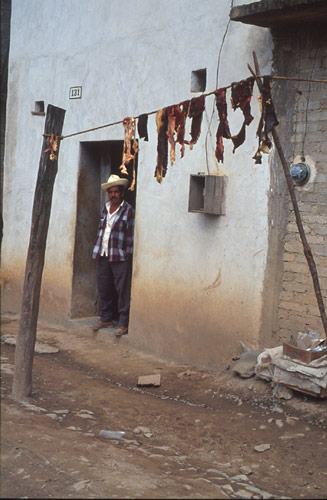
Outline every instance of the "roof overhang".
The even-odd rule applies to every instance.
[[[298,27],[311,25],[317,26],[325,26],[327,31],[327,0],[263,0],[248,4],[237,6],[231,9],[230,18],[231,20],[248,24],[274,29],[281,29]]]

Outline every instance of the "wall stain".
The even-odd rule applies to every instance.
[[[132,287],[131,316],[128,340],[129,345],[146,353],[176,362],[196,364],[204,367],[221,368],[230,364],[232,357],[241,352],[240,341],[257,349],[259,321],[260,317],[260,298],[255,302],[252,295],[241,289],[235,290],[227,289],[222,292],[222,284],[218,287],[220,277],[218,272],[216,287],[209,292],[203,292],[202,288],[197,288],[195,283],[182,284],[178,282],[170,283],[163,283],[158,280],[136,280]]]
[[[216,278],[212,284],[204,288],[203,291],[208,292],[206,291],[210,291],[218,287],[221,283],[221,267],[218,272],[218,274]]]

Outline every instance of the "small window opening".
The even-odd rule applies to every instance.
[[[223,215],[226,213],[225,204],[225,200],[226,184],[227,178],[223,176],[213,175],[206,175],[200,172],[196,175],[190,174],[190,179],[189,202],[188,211],[207,214],[219,215]]]
[[[198,70],[192,71],[191,76],[191,92],[204,92],[206,89],[206,68]]]
[[[35,101],[34,110],[32,113],[34,115],[39,115],[43,116],[45,115],[44,106],[44,101]]]

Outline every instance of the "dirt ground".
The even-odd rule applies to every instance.
[[[327,400],[317,399],[295,391],[291,400],[276,399],[269,383],[256,378],[242,379],[225,366],[219,373],[200,370],[192,366],[172,364],[139,353],[126,346],[125,336],[117,341],[111,328],[93,334],[87,324],[76,324],[73,328],[62,329],[39,324],[36,341],[59,349],[58,353],[35,353],[33,368],[33,394],[23,403],[15,402],[11,397],[14,357],[14,346],[1,342],[2,392],[1,398],[2,428],[1,436],[2,456],[1,498],[7,498],[214,498],[327,498]],[[2,317],[1,340],[17,333],[19,320],[13,316]],[[161,385],[157,387],[137,387],[138,376],[161,374]],[[108,439],[99,435],[101,430],[120,431],[126,433],[119,439]],[[267,445],[265,451],[256,451],[258,445]]]

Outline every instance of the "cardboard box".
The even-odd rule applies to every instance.
[[[287,356],[293,359],[296,359],[307,364],[316,359],[318,359],[323,356],[327,354],[327,349],[322,350],[318,351],[309,351],[296,347],[293,345],[287,343],[283,343],[283,355]]]

